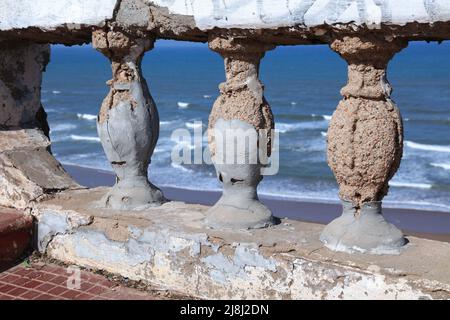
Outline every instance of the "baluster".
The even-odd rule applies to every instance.
[[[211,155],[218,177],[223,186],[223,192],[221,198],[208,212],[206,223],[212,228],[261,228],[274,224],[274,219],[269,209],[258,200],[257,187],[262,179],[261,170],[263,166],[257,147],[266,149],[264,156],[270,155],[271,145],[271,131],[274,127],[273,116],[269,105],[263,95],[263,86],[258,77],[260,60],[263,58],[265,51],[273,49],[272,45],[261,43],[250,39],[215,36],[210,36],[209,47],[220,54],[224,59],[226,81],[219,86],[220,94],[214,104],[209,118],[208,137]]]
[[[164,201],[163,192],[148,181],[148,166],[159,135],[159,119],[157,110],[141,71],[141,61],[145,52],[153,47],[154,39],[144,38],[135,38],[119,31],[108,31],[98,30],[93,33],[93,46],[111,60],[113,78],[107,82],[111,89],[103,102],[97,120],[97,130],[107,158],[116,174],[116,183],[101,201],[101,205],[112,209],[125,210],[142,209],[146,207],[160,204]]]
[[[396,106],[390,97],[392,89],[386,78],[386,70],[389,60],[398,52],[406,46],[407,42],[399,40],[390,41],[373,37],[345,36],[334,39],[330,47],[348,62],[348,84],[340,91],[343,97],[332,117],[328,131],[328,163],[334,174],[339,185],[339,195],[343,204],[343,214],[325,227],[320,239],[330,248],[336,250],[352,250],[380,252],[400,247],[406,242],[401,231],[385,220],[382,214],[382,200],[388,191],[388,182],[398,169],[402,154],[403,132],[401,116]]]

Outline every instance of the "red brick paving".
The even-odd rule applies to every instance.
[[[22,264],[0,273],[0,300],[108,300],[153,300],[162,298],[152,294],[123,286],[109,280],[104,276],[82,270],[80,273],[80,288],[76,289],[70,289],[67,284],[69,278],[74,272],[68,272],[67,268],[52,264],[46,264],[38,262],[28,266]]]

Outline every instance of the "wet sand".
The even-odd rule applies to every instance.
[[[434,240],[450,242],[450,212],[445,212],[421,210],[410,209],[384,208],[383,213],[387,220],[402,229],[405,235],[411,235]],[[261,201],[270,208],[275,216],[282,218],[287,218],[315,223],[326,224],[341,214],[341,208],[339,204],[298,201],[290,199],[280,199],[269,197],[261,196]],[[114,184],[114,177],[113,173],[106,171],[69,165],[64,165],[65,168],[77,182],[87,187],[110,186]],[[213,205],[220,197],[220,192],[212,191],[191,190],[171,187],[161,187],[167,199],[207,205]]]

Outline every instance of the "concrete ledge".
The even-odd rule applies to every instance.
[[[2,187],[0,189],[0,206],[22,209],[28,208],[29,203],[47,195],[49,193],[71,188],[81,188],[65,171],[61,165],[53,156],[49,151],[50,142],[41,130],[37,129],[19,129],[13,130],[0,131],[0,183]]]
[[[96,203],[107,190],[103,188],[87,190],[65,191],[51,199],[36,204],[32,211],[38,222],[38,244],[41,251],[52,257],[65,262],[108,271],[136,280],[140,280],[202,298],[245,299],[424,299],[432,298],[450,299],[450,243],[440,242],[410,237],[408,245],[397,255],[371,255],[338,253],[327,250],[318,239],[323,226],[284,219],[280,225],[262,230],[219,231],[204,228],[203,221],[207,207],[174,202],[143,211],[123,212],[96,209]]]

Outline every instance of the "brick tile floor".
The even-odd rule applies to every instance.
[[[34,262],[30,265],[20,264],[10,269],[0,273],[0,300],[61,300],[153,300],[166,298],[159,295],[130,288],[109,280],[104,276],[79,269],[80,281],[74,280],[73,276],[79,273],[72,269],[53,264],[40,262]]]

